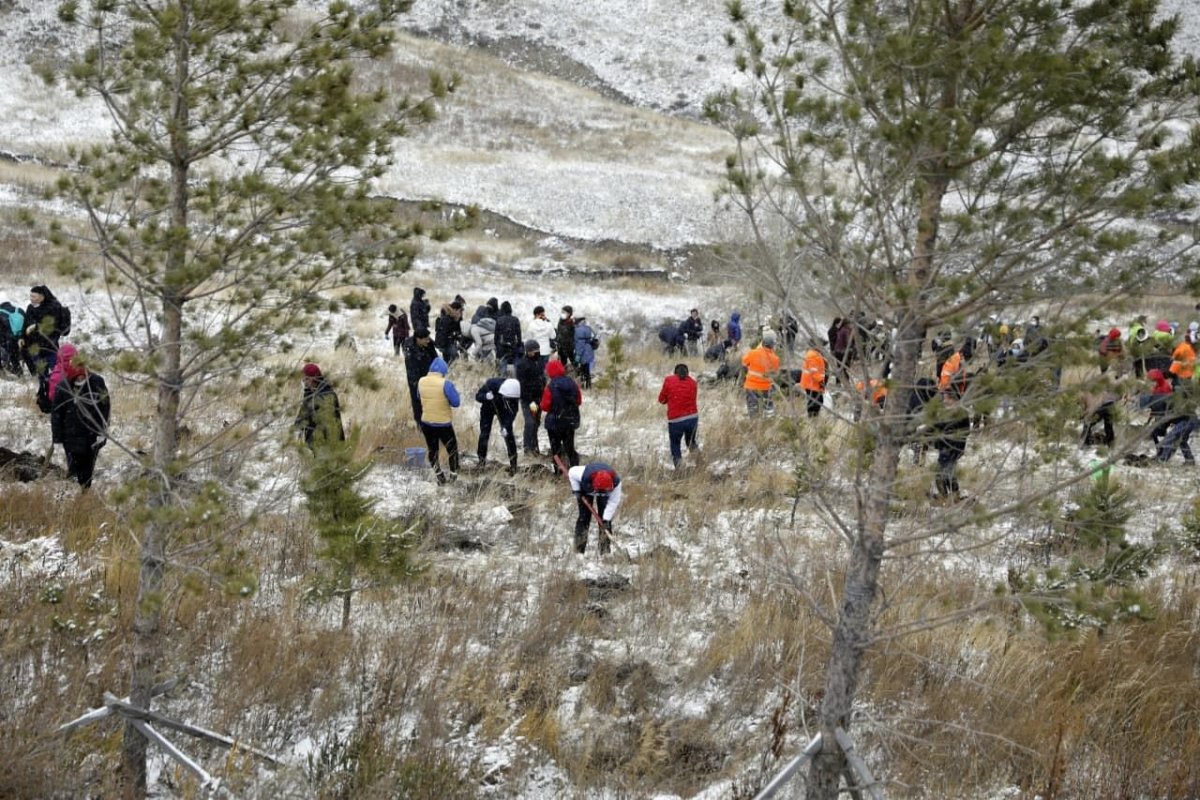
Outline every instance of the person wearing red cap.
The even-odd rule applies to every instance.
[[[1121,339],[1121,331],[1114,326],[1100,342],[1099,347],[1099,354],[1101,359],[1100,368],[1101,375],[1106,373],[1109,367],[1119,362],[1123,355],[1123,345]]]
[[[91,372],[74,360],[65,365],[63,377],[55,388],[55,395],[50,412],[53,441],[62,444],[65,452],[69,476],[74,477],[85,491],[90,487],[99,450],[105,445],[110,418],[111,403],[106,385],[102,377]]]
[[[340,411],[340,405],[337,394],[317,364],[307,362],[302,368],[303,395],[300,407],[294,425],[299,431],[307,446],[312,450],[317,443],[331,441],[343,441],[345,437]]]
[[[564,459],[568,466],[574,467],[580,462],[575,446],[575,433],[581,422],[580,407],[583,401],[581,389],[575,380],[566,375],[563,362],[556,359],[548,362],[546,372],[549,380],[543,391],[539,406],[540,413],[545,414],[544,424],[550,443],[552,456]]]
[[[583,554],[586,550],[590,523],[594,512],[599,517],[598,548],[601,554],[609,553],[611,548],[612,522],[619,507],[622,497],[621,479],[612,467],[604,463],[596,462],[583,466],[573,466],[567,471],[570,484],[577,501],[578,511],[574,535],[576,553]]]

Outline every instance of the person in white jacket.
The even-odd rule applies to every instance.
[[[543,361],[543,367],[551,352],[556,333],[555,325],[545,317],[545,308],[539,305],[533,309],[534,320],[529,324],[526,334],[528,339],[537,341]]]

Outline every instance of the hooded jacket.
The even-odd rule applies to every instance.
[[[1196,355],[1195,348],[1185,339],[1174,348],[1172,355],[1172,362],[1169,368],[1169,372],[1181,380],[1192,380],[1194,373]]]
[[[733,312],[727,326],[727,338],[736,345],[742,340],[741,316],[739,312]]]
[[[460,406],[461,398],[454,384],[446,377],[449,367],[441,357],[434,359],[429,368],[429,372],[418,381],[418,390],[422,405],[422,413],[421,424],[437,427],[451,427],[453,409]]]
[[[513,315],[511,305],[505,300],[500,307],[500,312],[496,319],[495,332],[495,346],[498,358],[505,358],[516,357],[523,345],[520,321]]]
[[[305,442],[311,446],[320,430],[322,441],[344,441],[345,435],[340,410],[340,403],[334,388],[323,375],[318,375],[313,386],[305,386],[299,411],[294,425],[302,431]]]
[[[58,357],[54,366],[50,373],[47,385],[47,397],[52,404],[55,399],[59,382],[66,378],[73,358],[77,355],[77,349],[74,345],[67,343],[62,343],[58,350]]]
[[[414,331],[422,328],[429,329],[429,314],[431,310],[431,305],[425,296],[425,290],[421,288],[414,288],[413,293],[413,298],[410,303],[409,316],[412,327]]]
[[[66,373],[51,409],[51,425],[53,442],[63,444],[65,451],[76,452],[90,450],[107,435],[111,406],[109,394],[102,377],[81,368],[73,368]]]
[[[31,290],[43,295],[44,300],[38,305],[29,304],[25,310],[24,329],[23,335],[26,350],[45,348],[56,351],[60,337],[69,332],[69,326],[66,322],[64,309],[48,287],[39,284]]]
[[[562,361],[552,360],[547,365],[546,371],[549,380],[542,394],[540,405],[542,412],[546,414],[545,423],[546,430],[555,430],[578,427],[580,420],[578,408],[583,403],[582,393],[577,383],[571,378],[567,376]]]

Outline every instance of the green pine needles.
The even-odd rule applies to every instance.
[[[342,628],[350,624],[352,596],[357,592],[374,587],[395,584],[413,576],[418,570],[410,556],[417,539],[421,524],[382,518],[373,512],[375,502],[361,493],[359,486],[371,468],[371,464],[354,458],[361,431],[355,427],[346,440],[314,439],[313,456],[301,486],[306,499],[306,507],[321,543],[320,554],[327,569],[314,578],[307,597],[318,602],[342,598]]]

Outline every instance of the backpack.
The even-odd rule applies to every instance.
[[[64,337],[68,336],[71,330],[71,313],[69,308],[60,302],[59,306],[59,310],[56,316],[56,332],[60,337]]]
[[[574,429],[578,428],[581,422],[580,412],[576,400],[576,384],[568,378],[556,378],[549,383],[552,397],[552,409],[551,414],[555,419],[555,428],[561,428]]]

